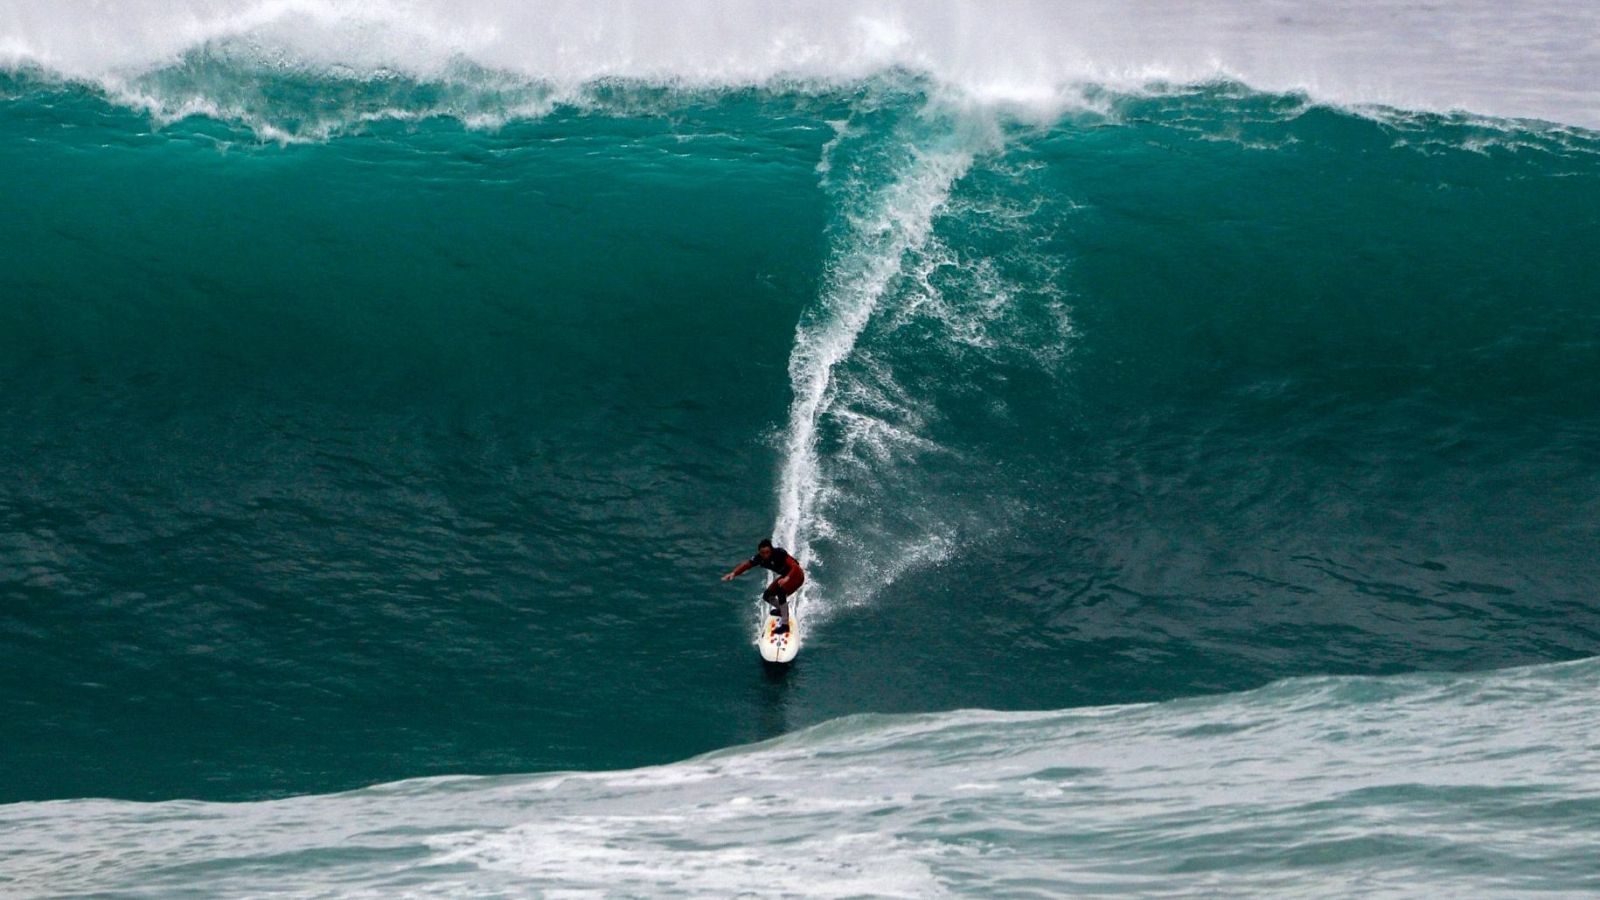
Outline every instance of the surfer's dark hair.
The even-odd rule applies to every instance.
[[[771,538],[763,539],[758,543],[758,550],[762,548],[772,548],[773,544]]]

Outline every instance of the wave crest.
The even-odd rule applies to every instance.
[[[192,0],[186,3],[129,2],[85,16],[75,4],[22,0],[0,9],[0,65],[13,69],[32,67],[111,90],[199,53],[247,53],[257,62],[303,67],[327,75],[363,79],[398,74],[421,81],[445,79],[462,64],[566,91],[609,78],[698,87],[752,86],[790,79],[842,85],[897,68],[918,73],[975,102],[1032,108],[1046,119],[1077,99],[1076,84],[1102,84],[1125,92],[1156,81],[1191,83],[1231,77],[1266,92],[1302,92],[1334,104],[1380,104],[1419,110],[1467,109],[1487,115],[1537,118],[1600,127],[1600,102],[1592,92],[1593,73],[1600,69],[1600,47],[1584,38],[1600,29],[1600,8],[1479,1],[1437,7],[1375,2],[1320,7],[1315,16],[1286,15],[1268,0],[1217,9],[1101,2],[1062,5],[1020,0],[996,6],[958,2],[812,0],[775,9],[714,0],[666,5],[630,0],[517,4],[399,0]]]

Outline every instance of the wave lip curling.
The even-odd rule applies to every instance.
[[[1436,8],[1393,2],[1344,2],[1307,11],[1294,4],[1257,0],[1220,10],[1179,8],[1154,2],[1006,2],[997,4],[813,1],[772,9],[716,0],[664,5],[626,0],[593,3],[551,2],[528,6],[476,0],[461,2],[306,0],[192,0],[186,3],[131,2],[86,13],[85,4],[21,0],[0,11],[0,67],[30,69],[101,85],[114,95],[131,80],[222,48],[248,50],[261,62],[346,77],[394,74],[434,81],[465,65],[566,89],[611,78],[694,87],[751,86],[787,80],[841,85],[894,69],[916,72],[973,101],[1028,109],[1045,120],[1080,100],[1074,86],[1094,84],[1125,92],[1154,83],[1194,83],[1229,78],[1266,92],[1304,92],[1322,102],[1540,119],[1591,128],[1600,127],[1600,99],[1593,90],[1600,64],[1600,7],[1548,3],[1508,5],[1476,0]]]

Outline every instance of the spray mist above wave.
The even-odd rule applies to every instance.
[[[563,91],[609,78],[698,87],[762,85],[781,80],[842,84],[894,69],[915,72],[969,100],[1027,109],[1046,120],[1080,101],[1084,83],[1131,91],[1153,82],[1186,84],[1226,78],[1269,92],[1304,92],[1320,101],[1541,119],[1600,128],[1600,99],[1591,88],[1600,74],[1600,9],[1592,5],[1496,3],[1478,0],[1435,6],[1377,0],[1320,5],[1313,11],[1274,0],[1256,0],[1220,9],[1145,2],[1015,0],[1000,3],[814,0],[775,7],[720,0],[667,4],[630,0],[520,4],[482,0],[194,0],[178,3],[137,0],[112,6],[20,0],[0,7],[0,67],[29,68],[95,84],[166,115],[208,111],[204,97],[162,97],[147,78],[157,71],[183,67],[219,48],[269,66],[353,78],[393,76],[447,82],[464,68]]]

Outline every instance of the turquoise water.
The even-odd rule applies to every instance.
[[[774,767],[827,787],[775,838],[824,893],[1410,889],[1437,881],[1479,893],[1596,888],[1592,663],[1536,667],[1600,654],[1595,525],[1600,515],[1600,136],[1544,122],[1339,106],[1226,81],[1086,91],[1087,103],[1043,117],[963,102],[909,71],[837,84],[707,88],[602,81],[574,99],[536,85],[260,71],[201,55],[144,76],[144,89],[208,97],[226,112],[166,119],[95,86],[19,68],[0,86],[0,659],[0,857],[18,889],[255,895],[266,889],[555,891],[618,884],[632,893],[758,891],[762,845],[743,842],[786,808]],[[789,670],[764,670],[753,648],[759,580],[717,580],[769,533],[808,562],[805,650]],[[156,862],[190,828],[221,836]],[[664,880],[631,881],[642,859]]]

